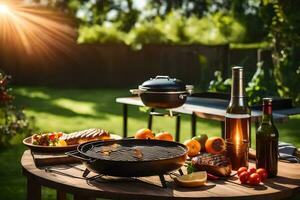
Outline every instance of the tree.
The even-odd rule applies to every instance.
[[[300,53],[300,14],[299,10],[300,6],[300,1],[294,0],[263,0],[261,7],[261,15],[264,20],[266,26],[269,33],[268,37],[272,45],[272,55],[274,67],[274,75],[278,89],[279,94],[284,97],[292,97],[296,103],[300,103],[300,89],[299,85],[300,81],[300,59],[299,61]]]

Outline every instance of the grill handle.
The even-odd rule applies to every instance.
[[[73,157],[82,161],[89,163],[95,162],[97,159],[93,158],[89,158],[83,155],[79,152],[76,150],[72,151],[70,151],[65,153],[67,156],[72,157]]]

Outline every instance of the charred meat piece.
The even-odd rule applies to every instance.
[[[140,148],[135,148],[133,149],[134,155],[133,156],[138,159],[142,159],[143,158],[143,154]]]
[[[204,153],[192,159],[192,165],[197,168],[197,169],[202,171],[206,171],[211,174],[218,176],[229,176],[231,173],[231,169],[232,171],[231,165],[228,159],[223,155],[218,154],[218,155],[208,153]]]

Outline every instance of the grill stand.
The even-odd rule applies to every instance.
[[[151,131],[152,127],[153,116],[158,116],[169,117],[171,118],[176,117],[176,130],[175,141],[179,142],[180,140],[180,132],[181,118],[180,114],[176,112],[169,110],[169,112],[155,112],[153,107],[150,111],[149,114],[148,123],[148,127]],[[195,137],[195,134],[194,135]]]
[[[158,175],[160,179],[161,185],[163,188],[167,188],[167,181],[165,179],[164,174],[159,174],[161,175]],[[90,170],[86,168],[83,173],[82,177],[86,178],[91,171]],[[178,169],[179,174],[182,175],[183,175],[183,173],[182,169]],[[140,180],[140,181],[153,185],[155,185],[151,183],[151,182]],[[155,186],[157,186],[156,184]]]

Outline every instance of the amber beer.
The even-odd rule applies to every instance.
[[[237,170],[243,166],[248,167],[249,138],[251,127],[250,128],[251,113],[246,100],[244,84],[243,69],[242,67],[237,66],[232,68],[232,78],[231,99],[225,115],[225,132],[226,152],[227,156],[230,160],[232,165],[233,170]]]
[[[273,122],[272,111],[272,99],[270,98],[264,98],[263,101],[263,113],[262,122],[257,131],[256,136],[256,167],[259,168],[264,168],[266,169],[268,173],[268,177],[274,177],[277,175],[278,161],[278,139],[279,135],[278,131]]]

